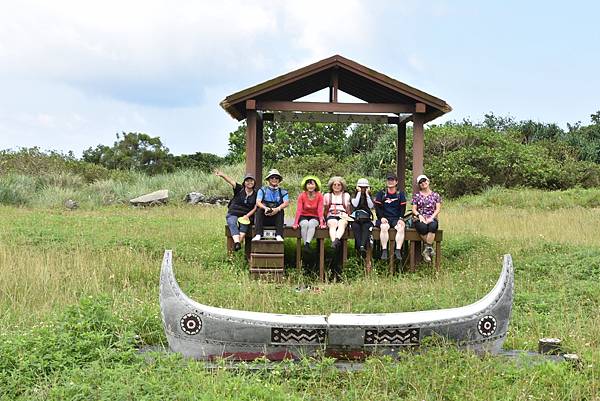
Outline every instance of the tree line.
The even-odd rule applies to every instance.
[[[588,187],[600,185],[600,111],[591,115],[591,123],[587,125],[580,123],[568,124],[566,131],[552,123],[545,123],[486,114],[481,122],[463,121],[428,126],[425,130],[425,172],[435,178],[436,188],[448,196],[457,196],[477,192],[494,185],[509,187],[531,187],[547,189],[564,189],[576,186]],[[276,166],[284,172],[304,172],[326,176],[337,174],[353,179],[360,176],[377,177],[396,169],[397,129],[390,125],[361,125],[296,122],[269,122],[264,125],[264,140],[263,155],[265,168]],[[209,153],[197,152],[193,154],[173,155],[158,137],[133,132],[117,134],[112,146],[99,144],[84,151],[80,160],[71,153],[43,152],[36,148],[0,151],[0,174],[12,171],[36,174],[42,171],[63,169],[81,175],[88,181],[105,178],[113,172],[134,170],[152,175],[172,172],[179,169],[195,169],[210,172],[220,165],[242,162],[245,158],[245,137],[246,127],[243,122],[237,129],[229,134],[228,156],[222,157]],[[412,131],[408,126],[406,167],[412,170]]]

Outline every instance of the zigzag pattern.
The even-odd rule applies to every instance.
[[[383,344],[381,345],[414,345],[419,344],[419,335],[420,329],[415,328],[413,329],[408,329],[404,330],[400,329],[382,330],[379,331],[371,329],[365,330],[365,339],[364,343],[367,345]]]
[[[327,335],[327,329],[303,329],[281,328],[272,328],[271,333],[271,343],[284,343],[307,344],[319,344],[324,343]]]

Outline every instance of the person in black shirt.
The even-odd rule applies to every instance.
[[[364,178],[360,178],[357,183],[356,192],[355,197],[351,201],[353,208],[352,216],[354,220],[351,225],[354,235],[356,251],[364,258],[366,255],[367,244],[371,236],[371,231],[373,226],[372,219],[372,214],[371,210],[374,205],[370,195],[370,188],[368,180]]]
[[[220,171],[216,171],[214,174],[222,178],[232,186],[234,195],[229,203],[226,218],[227,223],[234,242],[234,251],[241,249],[241,243],[249,230],[250,224],[256,210],[256,201],[255,180],[254,176],[250,174],[246,174],[243,179],[243,185],[238,183],[234,180]]]
[[[398,180],[396,174],[390,172],[386,177],[386,188],[378,192],[374,201],[376,209],[377,219],[375,226],[380,227],[380,238],[382,249],[381,259],[385,261],[388,257],[387,245],[388,247],[389,234],[388,230],[392,227],[396,229],[397,233],[395,239],[396,243],[395,256],[399,260],[401,257],[400,249],[404,241],[405,231],[405,224],[403,220],[406,206],[406,198],[405,194],[397,189]]]

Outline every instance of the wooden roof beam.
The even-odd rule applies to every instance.
[[[288,111],[311,112],[370,113],[416,113],[416,105],[392,103],[339,103],[317,102],[302,102],[280,101],[256,101],[256,109],[264,111]]]

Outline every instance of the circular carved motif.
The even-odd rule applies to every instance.
[[[496,319],[492,316],[490,315],[486,315],[479,320],[478,325],[478,330],[480,334],[486,337],[488,337],[492,335],[496,331],[497,325]]]
[[[189,335],[194,335],[201,331],[202,326],[202,322],[199,316],[193,313],[188,313],[181,318],[180,324],[181,328],[185,333]]]

